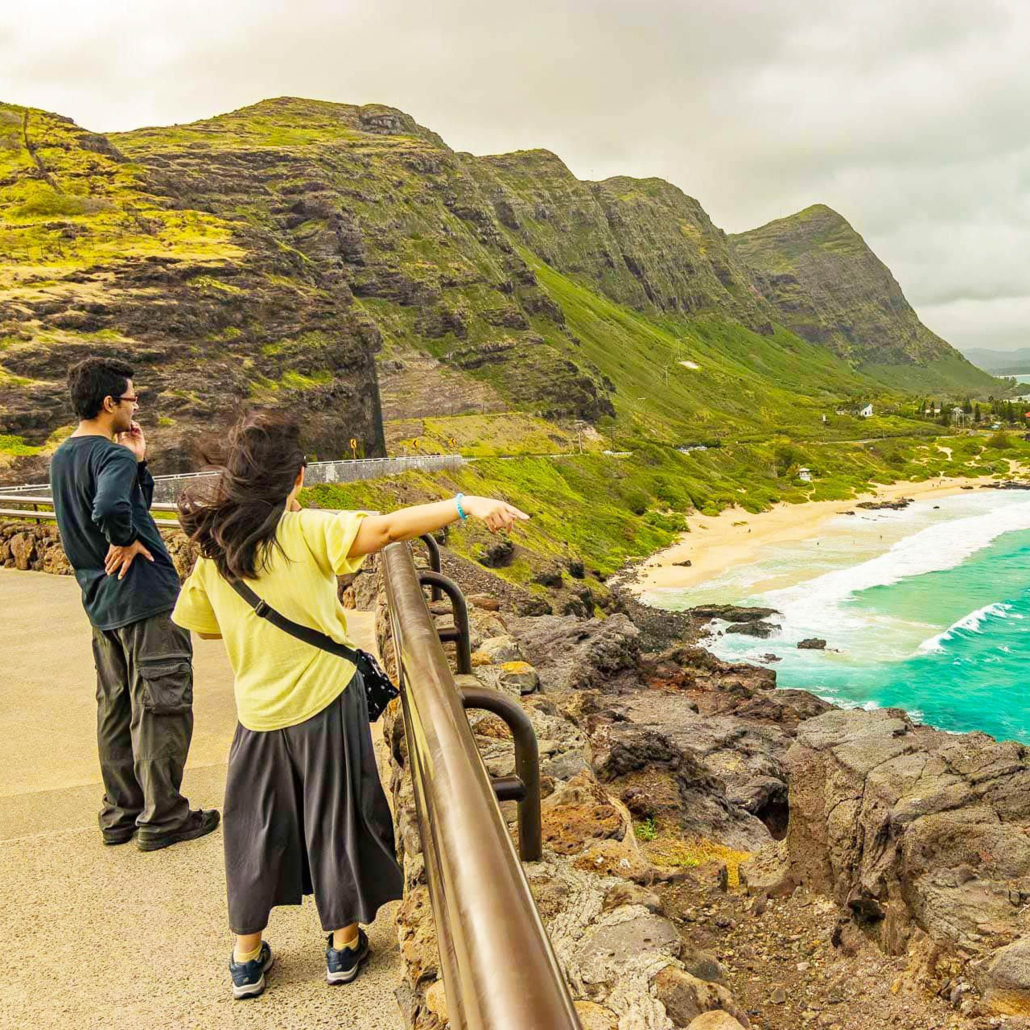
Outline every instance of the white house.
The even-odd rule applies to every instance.
[[[803,467],[798,469],[797,478],[803,482],[812,482],[812,474],[810,469]]]
[[[872,417],[874,413],[872,404],[868,404],[864,407],[859,410],[859,416],[865,418]]]

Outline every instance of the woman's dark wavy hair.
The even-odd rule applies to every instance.
[[[259,411],[247,414],[237,422],[230,432],[223,460],[212,464],[219,474],[215,480],[201,479],[183,491],[178,500],[180,523],[192,542],[198,545],[201,555],[214,561],[220,574],[227,579],[252,579],[265,569],[274,547],[286,556],[275,534],[298,472],[307,463],[300,445],[300,427],[294,420],[278,412]]]

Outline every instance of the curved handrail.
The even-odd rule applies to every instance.
[[[451,1024],[457,1030],[581,1030],[575,1009],[500,812],[486,768],[480,756],[420,584],[409,543],[395,543],[382,551],[382,564],[402,698],[409,762]]]

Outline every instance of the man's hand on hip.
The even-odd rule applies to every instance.
[[[113,575],[117,570],[119,580],[123,579],[136,556],[141,555],[153,563],[154,558],[147,548],[138,540],[127,546],[110,545],[105,561],[105,570],[108,575]]]

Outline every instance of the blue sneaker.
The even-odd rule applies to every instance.
[[[368,938],[364,931],[359,929],[359,943],[356,949],[349,948],[335,949],[332,944],[333,938],[332,934],[328,934],[326,956],[327,981],[330,985],[349,982],[355,979],[358,974],[361,964],[368,956],[370,952]]]
[[[257,959],[244,963],[237,963],[231,954],[229,967],[233,983],[233,999],[241,999],[260,996],[265,988],[265,973],[273,966],[274,958],[267,941],[262,941],[261,951]]]

